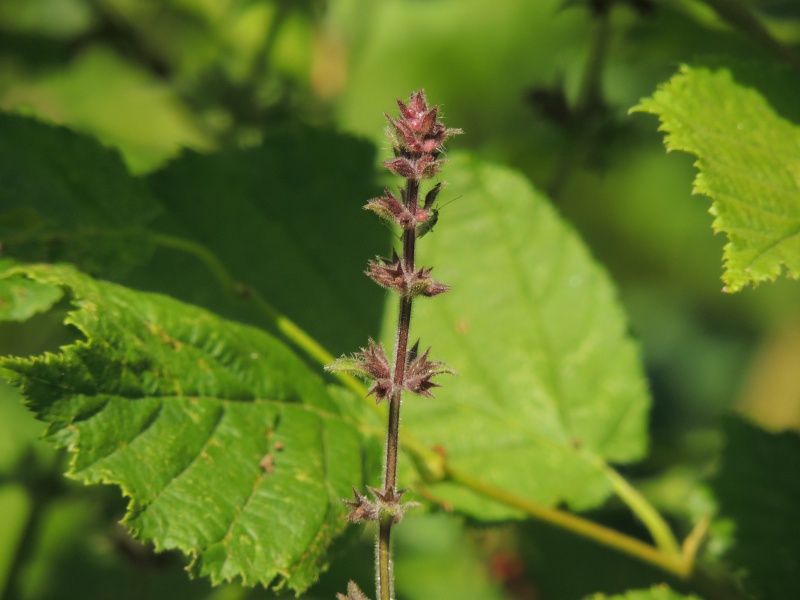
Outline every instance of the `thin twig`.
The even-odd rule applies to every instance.
[[[789,65],[796,73],[800,76],[800,56],[791,48],[774,37],[749,7],[737,0],[701,0],[715,11],[719,17],[735,29],[754,40],[754,41],[777,59]]]

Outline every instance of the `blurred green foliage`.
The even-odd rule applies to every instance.
[[[279,161],[284,150],[294,158],[303,148],[284,149],[279,135],[311,127],[336,128],[368,138],[386,153],[381,114],[392,100],[422,86],[442,108],[448,124],[465,129],[458,146],[523,171],[577,229],[616,282],[642,348],[655,402],[651,418],[652,449],[648,460],[628,472],[685,533],[693,507],[703,503],[697,483],[708,476],[721,447],[720,414],[738,406],[769,429],[800,429],[797,365],[800,355],[800,287],[785,280],[732,296],[721,293],[722,238],[712,236],[707,198],[691,197],[692,158],[665,154],[655,118],[626,112],[685,63],[705,58],[755,60],[791,66],[791,61],[742,23],[698,0],[642,0],[638,2],[538,0],[76,0],[4,0],[0,5],[0,109],[84,131],[119,152],[130,171],[147,175],[151,187],[185,210],[191,185],[181,180],[181,165],[203,162],[196,153],[229,152],[231,168],[220,176],[236,178],[236,160]],[[62,479],[64,457],[36,440],[42,428],[23,407],[15,390],[0,386],[0,598],[16,599],[142,597],[230,599],[273,597],[270,593],[231,586],[215,589],[184,576],[179,556],[158,555],[130,540],[115,524],[125,509],[116,491],[78,488]],[[638,565],[611,565],[600,573],[590,551],[533,528],[465,531],[430,516],[398,529],[398,592],[402,598],[450,597],[569,600],[592,591],[615,592],[660,581],[657,574]],[[54,349],[67,340],[53,333],[58,319],[51,314],[0,328],[0,353],[28,354]],[[753,0],[744,4],[784,48],[800,43],[800,7],[790,0]],[[352,555],[334,566],[307,598],[332,598],[353,572]],[[178,273],[194,285],[209,274],[156,254],[165,272]],[[224,308],[209,285],[191,289],[192,299],[247,320],[239,308]],[[351,193],[355,212],[375,181],[360,181],[348,190],[337,180],[337,198]],[[232,255],[248,251],[253,238],[209,240],[196,231],[200,243],[222,244]],[[641,534],[637,524],[618,518],[614,505],[601,518],[630,533]],[[190,229],[177,212],[159,216],[162,230]],[[279,219],[303,222],[302,198],[295,198]],[[362,582],[371,579],[370,541],[360,541],[363,569]],[[592,562],[592,589],[575,584],[584,562]],[[713,529],[709,549],[729,543],[723,523]],[[132,272],[129,282],[156,287],[141,270]],[[86,169],[112,169],[99,152]],[[350,214],[332,213],[331,228],[343,227]],[[355,142],[352,150],[364,164],[375,160]],[[379,315],[368,313],[364,327],[377,332]],[[2,217],[25,217],[0,204]],[[796,99],[800,83],[783,94]],[[439,584],[450,579],[459,583],[443,590]],[[349,311],[361,311],[356,296]],[[323,196],[322,185],[308,187]]]

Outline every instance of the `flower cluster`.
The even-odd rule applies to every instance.
[[[450,136],[462,133],[459,129],[448,129],[437,119],[439,106],[428,108],[423,90],[412,94],[407,105],[398,99],[397,103],[402,115],[397,119],[385,115],[390,124],[386,131],[391,142],[395,158],[385,162],[384,165],[392,172],[406,179],[417,181],[430,178],[439,172],[443,161],[439,158],[445,140]]]
[[[390,124],[386,131],[396,157],[383,163],[392,172],[418,185],[421,180],[430,178],[439,173],[444,160],[440,158],[444,142],[451,136],[462,133],[461,129],[447,128],[437,119],[439,106],[429,108],[423,92],[419,91],[411,95],[408,105],[398,100],[401,116],[397,119],[385,115]],[[401,191],[400,199],[387,189],[384,196],[370,200],[364,208],[371,210],[390,222],[395,222],[402,229],[412,229],[428,221],[433,213],[433,204],[442,186],[438,184],[427,193],[423,207],[418,206],[416,201],[411,202],[405,191]]]
[[[383,287],[394,290],[402,296],[411,297],[419,295],[430,297],[449,291],[449,286],[436,281],[430,277],[431,269],[422,267],[416,270],[408,268],[407,263],[399,258],[394,251],[392,258],[388,259],[379,257],[375,260],[368,263],[369,267],[365,274]]]
[[[390,364],[382,344],[376,344],[370,337],[367,348],[362,348],[351,357],[341,357],[325,368],[329,371],[347,373],[374,382],[368,393],[368,397],[374,395],[377,403],[393,394],[396,388],[392,375]],[[401,389],[427,397],[432,397],[431,388],[439,387],[431,378],[443,373],[454,374],[456,373],[440,361],[428,361],[429,348],[419,356],[418,351],[419,341],[408,351],[406,373]]]
[[[415,206],[407,201],[405,190],[400,189],[401,198],[399,199],[387,188],[384,195],[370,200],[364,208],[373,212],[390,223],[395,223],[403,230],[417,229],[417,236],[421,238],[420,231],[426,223],[430,223],[435,211],[433,205],[443,185],[442,183],[437,183],[426,195],[423,206]]]
[[[393,498],[389,498],[388,494],[369,486],[369,490],[376,500],[372,501],[359,494],[357,490],[353,488],[355,500],[343,500],[351,509],[347,517],[350,522],[357,523],[368,521],[380,521],[382,516],[386,515],[391,517],[395,524],[401,521],[407,509],[421,506],[416,502],[401,503],[400,499],[406,490],[399,490],[394,493]]]

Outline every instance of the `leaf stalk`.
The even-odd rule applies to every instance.
[[[597,463],[604,472],[610,481],[614,490],[620,498],[642,522],[648,530],[658,548],[668,555],[678,556],[682,554],[677,541],[673,534],[671,529],[659,512],[624,478],[614,469],[598,458]]]
[[[696,553],[703,540],[708,528],[709,518],[702,519],[684,542],[682,551],[674,554],[607,527],[568,512],[546,506],[518,496],[508,491],[486,483],[449,465],[444,465],[447,479],[495,501],[520,510],[528,516],[569,531],[655,567],[700,590],[709,598],[716,600],[745,600],[745,596],[727,581],[714,576],[696,564]]]
[[[445,469],[449,480],[481,494],[482,496],[498,501],[507,506],[519,509],[527,515],[560,527],[636,558],[683,579],[687,576],[688,570],[681,556],[666,553],[653,546],[612,529],[568,512],[546,506],[518,496],[504,489],[493,486],[447,465]]]

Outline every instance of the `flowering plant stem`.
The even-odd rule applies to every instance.
[[[436,210],[433,205],[442,185],[437,183],[420,202],[420,183],[438,173],[443,162],[440,157],[445,139],[461,131],[446,128],[437,120],[438,106],[429,108],[423,91],[412,94],[407,104],[398,100],[400,115],[398,120],[386,115],[389,125],[387,131],[395,156],[384,164],[391,172],[407,180],[399,198],[387,189],[384,196],[370,200],[365,208],[399,227],[402,231],[402,255],[370,261],[366,274],[380,285],[398,293],[400,300],[394,350],[391,367],[382,345],[370,339],[367,346],[352,357],[342,357],[326,367],[329,371],[355,375],[374,382],[367,395],[374,395],[377,401],[387,400],[389,405],[382,490],[368,488],[375,500],[369,500],[354,489],[355,500],[345,502],[352,508],[347,518],[354,522],[370,520],[379,522],[379,530],[376,548],[376,564],[378,595],[379,600],[394,600],[391,549],[392,527],[401,520],[403,513],[416,503],[399,503],[405,490],[397,490],[397,469],[400,426],[400,412],[403,392],[407,391],[426,397],[432,397],[431,389],[439,386],[431,380],[436,375],[453,372],[440,362],[428,360],[429,349],[419,354],[418,343],[409,348],[411,316],[414,298],[420,295],[430,297],[449,291],[449,287],[432,279],[429,269],[415,267],[416,239],[428,232],[436,217]],[[339,595],[340,600],[366,600],[365,596],[354,582],[349,583],[347,596]]]
[[[400,301],[394,356],[394,367],[393,380],[395,388],[389,399],[389,407],[383,492],[387,498],[394,499],[396,483],[399,435],[400,411],[405,374],[412,309],[412,296],[403,296]],[[383,517],[380,523],[379,531],[377,568],[379,585],[380,600],[389,600],[394,596],[391,557],[391,531],[395,519]],[[406,271],[413,272],[416,241],[416,229],[406,229],[403,234],[403,259]],[[407,208],[416,208],[418,204],[419,183],[411,180],[407,183],[405,196]]]

